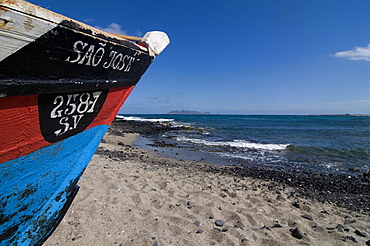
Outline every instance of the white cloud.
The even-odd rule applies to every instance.
[[[345,58],[351,60],[361,60],[370,61],[370,44],[367,45],[369,46],[363,47],[356,47],[352,50],[337,52],[332,56],[340,58]]]
[[[124,30],[122,30],[122,26],[118,24],[113,22],[114,23],[109,24],[108,27],[102,28],[104,27],[96,26],[94,27],[96,28],[103,31],[111,33],[126,35],[126,31]]]

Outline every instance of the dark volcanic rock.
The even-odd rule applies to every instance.
[[[120,134],[125,133],[138,133],[144,135],[159,135],[169,131],[175,130],[180,128],[173,127],[151,122],[135,121],[116,120],[112,123],[111,128],[115,128],[113,129]]]
[[[347,236],[343,237],[343,240],[342,241],[346,242],[347,240],[351,241],[355,243],[358,243],[358,241],[356,240],[357,239],[352,236]]]
[[[189,206],[193,206],[197,203],[190,201],[188,201],[187,204]]]
[[[274,170],[243,166],[243,167],[236,166],[231,168],[225,168],[219,171],[225,174],[246,177],[250,177],[278,183],[295,188],[295,192],[290,196],[307,198],[321,202],[330,202],[347,209],[361,212],[370,213],[370,182],[360,176],[347,176],[342,174],[324,173],[315,172],[307,170],[305,171]],[[299,204],[297,203],[292,205],[299,208]]]
[[[277,223],[278,224],[276,224],[270,228],[282,228],[283,226],[282,225]]]
[[[269,190],[273,190],[279,186],[295,188],[289,197],[297,197],[307,198],[315,201],[332,203],[350,210],[361,212],[370,213],[370,181],[368,180],[370,176],[370,171],[363,174],[358,174],[348,175],[322,172],[312,170],[302,169],[298,170],[294,169],[278,169],[278,170],[255,166],[243,165],[243,162],[239,163],[236,160],[233,166],[227,166],[208,164],[210,165],[193,165],[194,172],[197,169],[202,171],[227,175],[232,175],[239,178],[249,177],[268,181],[272,184]],[[110,128],[110,133],[117,135],[124,135],[124,133],[139,133],[145,137],[157,139],[153,142],[159,147],[169,147],[173,148],[180,147],[170,142],[164,141],[160,137],[166,132],[182,130],[182,128],[150,122],[120,121],[114,121]],[[108,153],[98,149],[97,154],[103,154],[109,157],[123,159],[132,157],[124,153]],[[152,163],[158,165],[171,165],[167,163]],[[292,205],[300,209],[300,204],[297,203]]]
[[[364,173],[363,174],[364,177],[370,177],[370,170]]]
[[[340,224],[336,224],[338,225],[335,227],[327,227],[326,229],[330,231],[338,230],[336,231],[340,232],[349,232],[349,228],[346,227]]]
[[[224,225],[224,221],[222,220],[216,220],[215,223],[216,226],[222,227]]]
[[[354,233],[359,236],[362,237],[367,237],[367,234],[358,230],[355,230]]]
[[[298,239],[302,239],[304,236],[304,234],[297,228],[291,230],[291,235],[296,238]]]
[[[312,221],[313,219],[314,218],[310,215],[306,214],[302,215],[301,217]]]

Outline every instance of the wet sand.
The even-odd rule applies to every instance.
[[[200,161],[188,161],[181,159],[181,155],[176,158],[165,157],[153,151],[137,148],[133,144],[139,134],[146,134],[134,125],[130,127],[114,123],[103,140],[79,183],[80,190],[63,220],[44,245],[212,245],[370,245],[369,189],[366,181],[352,177],[350,181],[344,180],[339,186],[329,185],[323,181],[333,178],[318,175],[316,179],[308,176],[295,180],[297,175],[272,172],[261,170],[253,172],[234,166],[219,166]],[[146,126],[152,129],[147,129],[152,135],[154,126]]]

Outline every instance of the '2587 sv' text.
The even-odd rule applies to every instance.
[[[53,103],[55,106],[52,110],[50,114],[50,118],[55,119],[59,119],[59,124],[61,128],[53,132],[57,136],[63,135],[69,131],[76,129],[84,116],[84,115],[89,114],[94,112],[96,103],[101,95],[102,91],[97,91],[95,92],[90,92],[78,93],[74,94],[60,95],[56,96]]]

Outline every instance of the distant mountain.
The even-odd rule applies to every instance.
[[[211,115],[211,113],[209,112],[204,112],[204,113],[196,111],[184,110],[178,111],[180,110],[174,110],[176,111],[171,111],[166,114],[174,114],[189,115]]]

